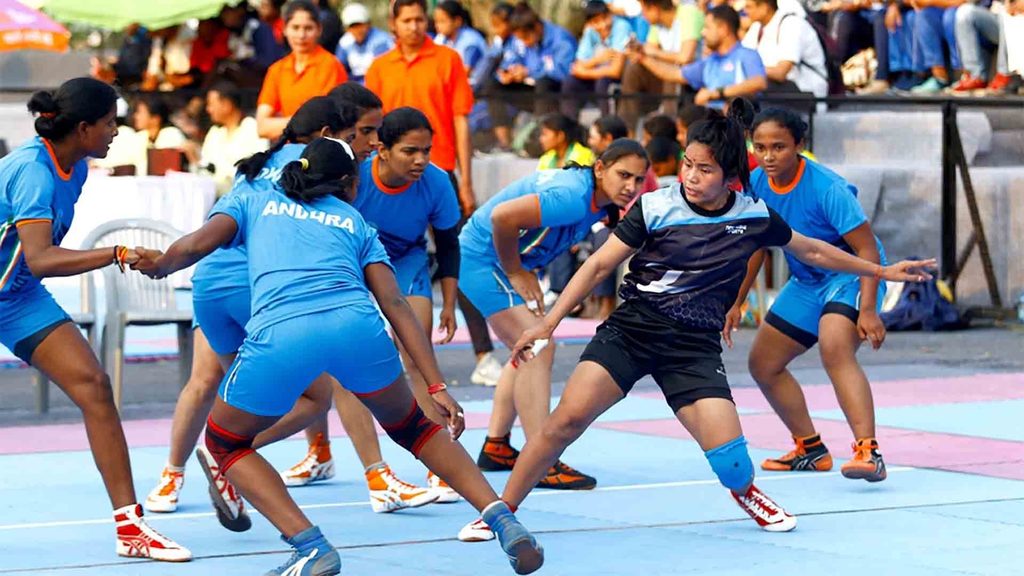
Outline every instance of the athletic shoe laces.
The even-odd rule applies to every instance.
[[[755,488],[752,488],[744,499],[747,506],[764,519],[769,519],[779,514],[779,509],[770,499]]]

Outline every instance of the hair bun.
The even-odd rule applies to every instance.
[[[749,129],[753,123],[756,111],[754,105],[748,100],[741,97],[733,99],[730,103],[728,117],[740,123],[745,129]]]
[[[59,111],[56,101],[50,91],[38,91],[33,94],[28,103],[28,110],[33,113],[45,117],[53,118]]]

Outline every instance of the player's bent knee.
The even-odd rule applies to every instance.
[[[722,484],[734,492],[739,492],[745,489],[752,483],[754,476],[754,468],[747,449],[747,443],[744,436],[741,435],[735,439],[705,452],[706,458]]]
[[[254,452],[252,445],[254,438],[241,436],[230,432],[215,423],[211,416],[207,421],[205,436],[205,444],[208,451],[218,465],[222,474],[226,473],[230,467],[243,457]]]
[[[426,417],[419,405],[413,402],[412,409],[406,418],[397,423],[384,425],[383,427],[391,439],[417,457],[425,444],[442,428]]]

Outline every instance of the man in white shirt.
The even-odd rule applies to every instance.
[[[746,12],[753,23],[744,37],[743,45],[757,51],[765,65],[768,82],[768,91],[796,91],[810,93],[818,97],[827,96],[829,85],[825,53],[817,34],[811,25],[800,15],[779,11],[778,0],[749,0],[746,5]]]
[[[225,82],[215,84],[206,94],[206,110],[214,125],[209,130],[202,144],[200,167],[211,172],[216,184],[218,196],[225,194],[231,189],[236,171],[235,165],[238,161],[267,148],[267,142],[259,137],[255,118],[245,116],[240,104],[240,94],[235,86]]]

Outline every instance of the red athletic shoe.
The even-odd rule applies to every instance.
[[[135,504],[114,511],[114,516],[116,527],[116,552],[119,556],[141,558],[148,558],[159,561],[174,562],[186,562],[192,559],[191,552],[148,526],[142,518],[143,514],[141,505]]]

